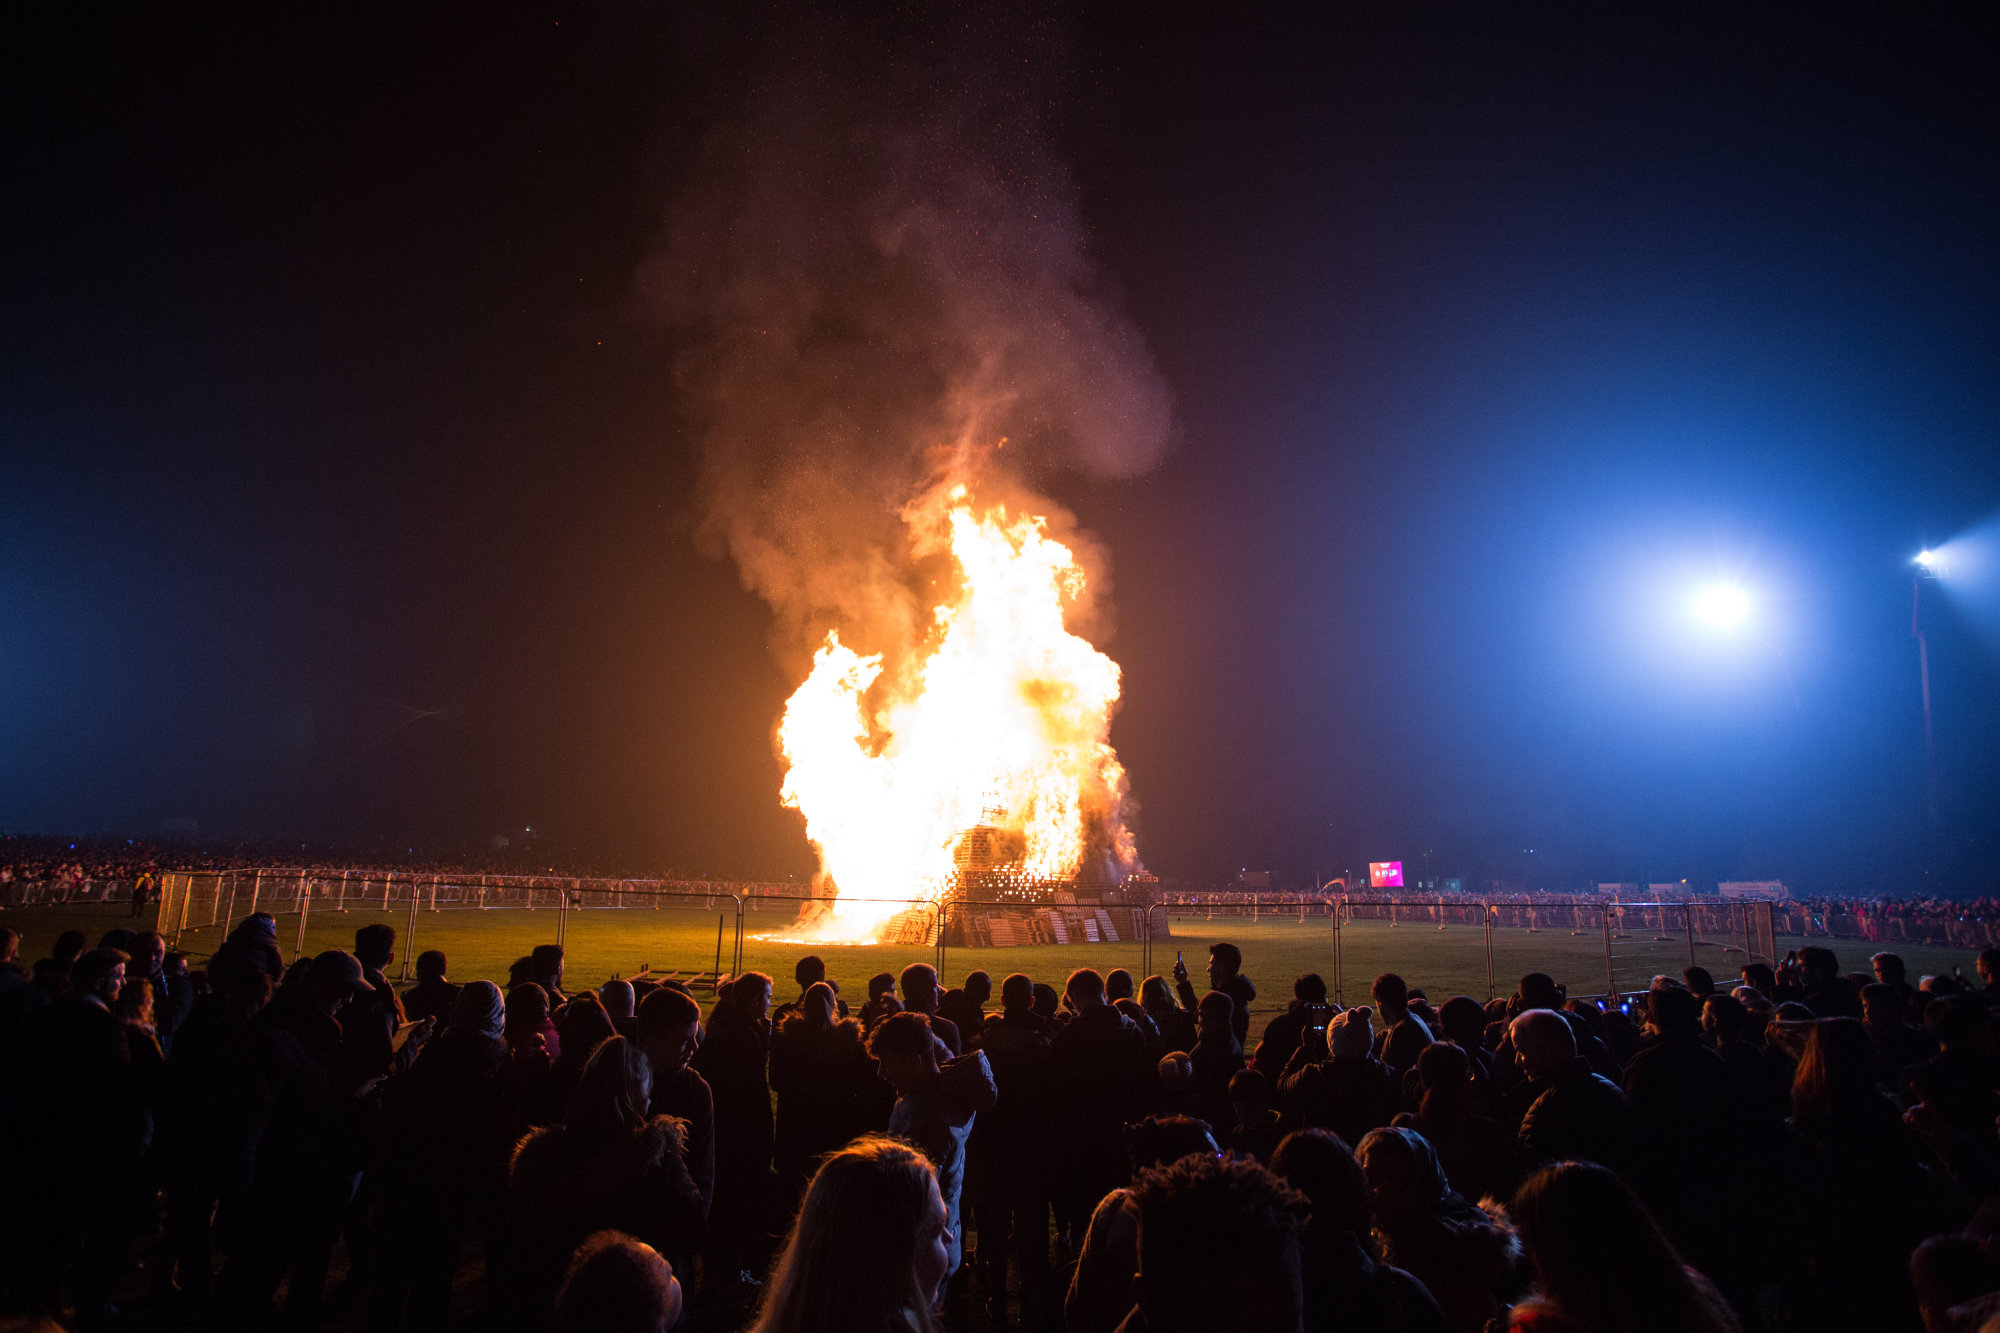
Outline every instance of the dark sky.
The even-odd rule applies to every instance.
[[[1046,109],[1095,256],[1173,393],[1180,428],[1166,461],[1134,480],[1049,482],[1110,552],[1125,701],[1113,737],[1132,774],[1142,854],[1169,877],[1269,866],[1295,882],[1395,856],[1450,873],[1538,882],[1784,877],[1814,890],[1995,885],[2000,713],[1990,588],[1972,563],[1929,604],[1941,824],[1927,822],[1908,561],[2000,512],[2000,63],[1993,8],[1672,5],[1236,7],[1091,6],[1036,15],[1037,53],[1063,52]],[[6,42],[5,289],[0,321],[0,829],[145,833],[182,818],[215,835],[463,845],[530,824],[577,857],[720,874],[790,874],[812,866],[795,816],[779,809],[771,729],[792,682],[773,653],[771,611],[696,541],[698,450],[674,381],[675,333],[635,313],[635,273],[657,248],[695,146],[797,11],[507,2],[495,5],[46,7]],[[1685,613],[1695,588],[1739,580],[1754,604],[1742,635],[1707,636]],[[893,10],[859,27],[897,41]]]

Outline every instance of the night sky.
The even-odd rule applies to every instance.
[[[1107,550],[1126,700],[1112,736],[1131,773],[1142,855],[1163,876],[1199,880],[1268,867],[1294,885],[1391,857],[1479,884],[1781,877],[1814,892],[2000,888],[2000,560],[2000,390],[2000,17],[1992,7],[1659,5],[1241,7],[1094,5],[979,18],[945,6],[885,7],[836,26],[835,83],[951,50],[926,97],[1018,83],[1107,301],[1136,328],[1172,402],[1171,449],[1134,477],[1055,468],[1041,482]],[[0,313],[0,830],[145,835],[189,819],[207,836],[450,849],[530,826],[567,860],[731,876],[809,873],[798,817],[779,808],[772,735],[798,656],[703,527],[701,438],[678,362],[690,335],[650,308],[641,276],[664,248],[718,123],[753,111],[819,18],[789,7],[509,4],[66,7],[16,17],[6,52],[5,296]],[[1926,588],[1941,817],[1927,820],[1910,575],[1919,548],[1959,542],[1948,580]],[[1753,603],[1741,634],[1713,635],[1687,615],[1696,588],[1738,581]]]

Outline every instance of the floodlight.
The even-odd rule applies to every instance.
[[[1730,630],[1739,626],[1748,616],[1750,609],[1750,598],[1742,588],[1728,584],[1718,584],[1702,590],[1696,597],[1694,607],[1696,615],[1711,628],[1718,630]]]

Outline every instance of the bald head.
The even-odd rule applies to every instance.
[[[1552,1076],[1569,1067],[1577,1057],[1575,1037],[1567,1021],[1554,1011],[1538,1009],[1523,1013],[1514,1020],[1509,1030],[1517,1058],[1531,1078]]]

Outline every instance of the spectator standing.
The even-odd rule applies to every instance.
[[[1271,1161],[1272,1171],[1306,1198],[1311,1212],[1302,1238],[1304,1325],[1306,1333],[1370,1333],[1374,1330],[1395,1330],[1399,1333],[1444,1333],[1444,1317],[1430,1291],[1410,1273],[1383,1262],[1374,1236],[1365,1175],[1347,1145],[1329,1132],[1313,1129],[1294,1132],[1281,1142]]]
[[[1253,1063],[1275,1085],[1293,1054],[1314,1027],[1323,1028],[1327,1018],[1327,990],[1324,980],[1315,972],[1299,976],[1294,982],[1292,999],[1286,1011],[1269,1021],[1253,1054]]]
[[[715,1186],[715,1102],[709,1085],[689,1063],[701,1040],[700,1009],[689,994],[665,985],[649,993],[638,1007],[640,1042],[653,1074],[650,1115],[668,1115],[684,1123],[685,1159],[701,1197],[704,1217],[711,1212]]]
[[[938,1016],[950,1022],[957,1028],[965,1050],[978,1048],[985,1019],[984,1011],[992,996],[992,982],[989,974],[981,969],[968,974],[963,987],[947,990],[938,1002]]]
[[[1242,957],[1240,949],[1231,942],[1217,942],[1209,946],[1208,975],[1210,989],[1230,996],[1234,1005],[1233,1031],[1239,1046],[1247,1046],[1249,1031],[1249,1009],[1256,996],[1254,985],[1241,973]],[[1177,992],[1181,1005],[1190,1012],[1198,1010],[1198,1000],[1183,960],[1177,958],[1174,971]]]
[[[905,968],[899,977],[902,1011],[922,1014],[931,1019],[930,1029],[954,1058],[964,1053],[963,1037],[955,1023],[938,1015],[940,993],[935,969],[926,964],[917,963]]]
[[[208,969],[211,986],[218,990],[225,989],[233,977],[245,971],[254,971],[265,975],[275,989],[284,976],[285,968],[276,940],[276,920],[267,913],[256,912],[245,917],[225,939],[209,962]]]
[[[838,988],[827,979],[824,961],[819,956],[810,954],[801,958],[795,966],[794,974],[799,990],[799,997],[776,1008],[771,1017],[773,1031],[777,1030],[798,1008],[811,988],[817,984],[827,984],[836,996],[836,1014],[839,1019],[849,1018],[849,1010],[846,1001],[838,998]]]
[[[939,1064],[928,1017],[916,1012],[887,1017],[869,1036],[868,1052],[875,1058],[880,1076],[898,1092],[889,1123],[889,1133],[922,1149],[936,1170],[938,1188],[946,1207],[947,1225],[952,1237],[945,1277],[957,1271],[961,1253],[959,1225],[966,1142],[978,1113],[994,1107],[998,1092],[985,1054],[979,1051]]]
[[[145,980],[150,987],[152,999],[152,1030],[163,1054],[170,1054],[175,1036],[188,1017],[194,1001],[193,985],[184,970],[177,975],[170,975],[167,966],[168,953],[164,938],[156,931],[142,931],[133,936],[128,980]]]
[[[1193,1067],[1196,1115],[1211,1127],[1219,1139],[1226,1140],[1238,1126],[1229,1091],[1230,1079],[1245,1066],[1243,1048],[1235,1035],[1234,1002],[1228,994],[1212,990],[1199,1002],[1197,1043],[1188,1054]]]
[[[1049,1290],[1048,1203],[1042,1135],[1050,1110],[1047,1068],[1053,1025],[1032,1011],[1033,987],[1030,977],[1016,972],[1002,982],[1002,1012],[985,1023],[981,1043],[999,1092],[994,1107],[979,1116],[967,1145],[967,1183],[979,1232],[978,1256],[986,1271],[990,1313],[998,1322],[1006,1309],[1007,1259],[1011,1250],[1020,1272],[1022,1308],[1031,1311],[1043,1308]]]
[[[447,979],[448,961],[446,953],[435,950],[428,950],[419,954],[414,963],[418,981],[400,997],[406,1021],[416,1021],[426,1018],[432,1019],[435,1028],[441,1030],[448,1025],[460,987]]]
[[[1573,1030],[1555,1010],[1533,1009],[1516,1017],[1508,1029],[1513,1052],[1525,1080],[1509,1097],[1520,1113],[1517,1138],[1522,1164],[1529,1166],[1571,1158],[1597,1162],[1618,1169],[1630,1161],[1630,1111],[1622,1090],[1593,1071],[1577,1053]]]
[[[683,1302],[683,1292],[671,1265],[652,1247],[619,1231],[604,1231],[591,1236],[572,1257],[554,1304],[552,1333],[667,1333],[679,1323]]]
[[[1047,1142],[1051,1192],[1058,1230],[1080,1238],[1097,1201],[1126,1183],[1122,1137],[1124,1127],[1145,1114],[1154,1083],[1154,1063],[1137,1028],[1107,1004],[1101,977],[1091,969],[1079,969],[1068,978],[1064,993],[1075,1017],[1053,1037],[1048,1060],[1049,1087],[1060,1090],[1053,1103]]]
[[[1452,1189],[1433,1148],[1422,1135],[1410,1129],[1388,1128],[1371,1132],[1362,1140],[1357,1154],[1367,1180],[1377,1234],[1388,1262],[1413,1274],[1437,1299],[1451,1333],[1480,1333],[1500,1310],[1497,1295],[1517,1255],[1512,1240],[1501,1227]]]
[[[1300,1243],[1306,1218],[1306,1200],[1255,1162],[1192,1155],[1139,1176],[1132,1193],[1139,1216],[1138,1270],[1133,1280],[1135,1307],[1120,1333],[1299,1333],[1303,1315]]]
[[[713,1092],[716,1176],[709,1235],[713,1280],[746,1285],[769,1218],[774,1127],[767,1067],[771,981],[764,973],[747,972],[737,977],[713,1008],[705,1037],[691,1060]]]
[[[1371,991],[1376,1009],[1377,1032],[1372,1053],[1386,1065],[1398,1079],[1414,1065],[1423,1048],[1432,1042],[1432,1034],[1423,1019],[1409,1008],[1409,993],[1405,980],[1395,973],[1384,973],[1375,979]]]
[[[1312,1060],[1310,1046],[1302,1045],[1290,1059],[1278,1086],[1279,1105],[1289,1127],[1329,1129],[1345,1142],[1358,1142],[1368,1131],[1388,1125],[1397,1110],[1394,1076],[1385,1064],[1371,1054],[1371,1008],[1360,1005],[1332,1017],[1328,1030],[1328,1057],[1323,1060]]]
[[[1396,1116],[1394,1124],[1418,1131],[1435,1147],[1452,1188],[1469,1199],[1506,1198],[1518,1178],[1514,1136],[1493,1119],[1476,1111],[1471,1062],[1463,1050],[1450,1042],[1433,1042],[1419,1057],[1417,1068],[1421,1090],[1420,1110]]]
[[[782,1202],[787,1214],[794,1208],[819,1161],[865,1131],[867,1085],[876,1080],[858,1022],[836,1018],[836,996],[825,981],[813,983],[785,1021],[772,1027],[769,1052],[770,1081],[776,1100],[774,1131],[774,1163]]]
[[[1189,1050],[1194,1044],[1197,1033],[1196,1014],[1191,1010],[1181,1008],[1175,998],[1174,991],[1165,978],[1156,975],[1146,979],[1141,988],[1141,1005],[1159,1033],[1157,1048],[1159,1052]]]

